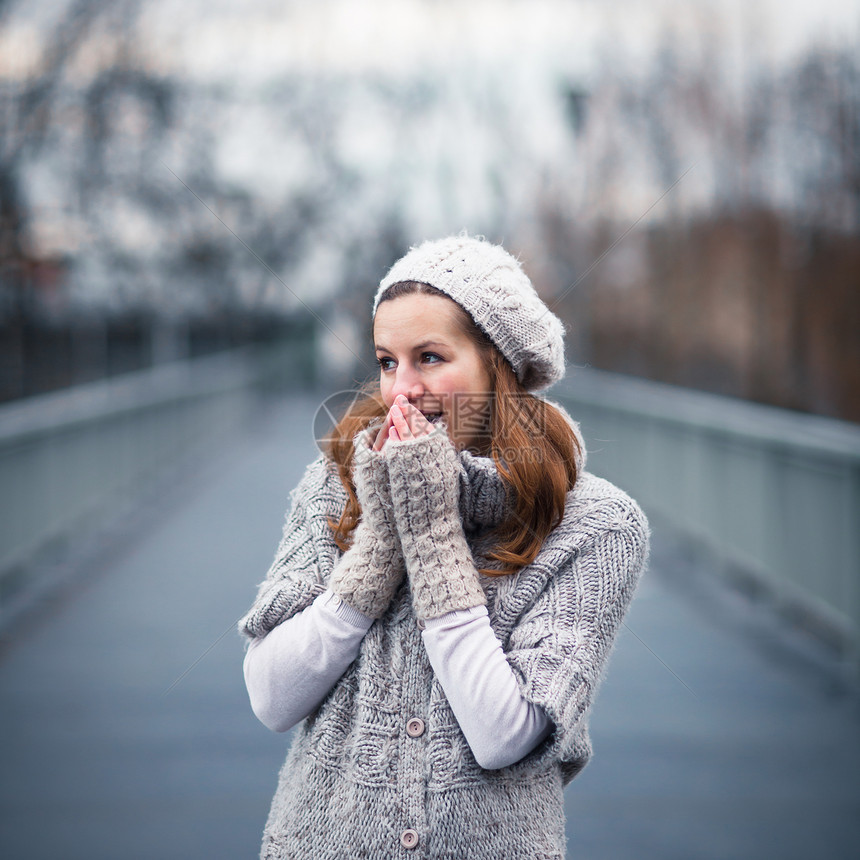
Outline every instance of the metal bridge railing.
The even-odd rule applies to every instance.
[[[0,406],[0,619],[12,596],[18,597],[34,584],[27,580],[41,574],[33,562],[41,552],[62,541],[74,541],[100,527],[116,511],[133,504],[145,490],[193,456],[204,457],[250,413],[255,390],[275,383],[293,367],[305,344],[297,342],[263,350],[247,347],[211,356],[161,366],[18,401]]]
[[[563,403],[581,423],[589,451],[589,468],[624,487],[652,514],[708,547],[734,576],[745,577],[795,619],[799,615],[831,641],[857,670],[860,626],[860,426],[588,369],[571,369],[567,378],[547,395]]]

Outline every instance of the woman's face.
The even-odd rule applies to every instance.
[[[380,389],[385,406],[390,409],[397,395],[402,394],[430,420],[444,417],[450,438],[459,451],[469,447],[477,452],[487,440],[487,418],[491,384],[478,348],[462,331],[457,321],[458,307],[453,301],[441,296],[415,293],[384,301],[378,305],[374,323],[374,337],[377,359],[380,366]]]

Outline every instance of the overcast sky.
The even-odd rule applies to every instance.
[[[390,73],[422,67],[502,63],[512,66],[540,57],[572,74],[588,75],[595,67],[595,59],[609,55],[634,65],[653,50],[669,26],[694,48],[703,40],[718,40],[727,51],[754,52],[765,61],[780,61],[812,43],[860,42],[860,4],[852,0],[601,0],[392,0],[148,0],[141,4],[142,43],[150,62],[165,69],[207,79],[257,79],[288,71],[325,69],[335,71],[383,70]],[[59,17],[69,0],[18,0],[7,6],[0,44],[0,71],[24,68],[38,53],[39,34]]]

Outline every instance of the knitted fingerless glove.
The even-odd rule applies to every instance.
[[[438,425],[430,434],[409,440],[388,440],[383,450],[388,463],[390,487],[394,513],[412,592],[413,608],[419,620],[438,617],[450,611],[487,604],[461,523],[459,505],[460,465],[456,451],[442,425]]]
[[[387,608],[403,579],[405,568],[395,522],[393,517],[386,460],[381,454],[372,450],[373,437],[370,431],[363,431],[354,439],[353,479],[362,514],[353,534],[353,543],[335,565],[329,581],[329,588],[346,603],[370,618],[379,618]]]

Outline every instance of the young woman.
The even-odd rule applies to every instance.
[[[310,465],[295,491],[275,561],[240,629],[250,640],[243,667],[252,707],[263,724],[278,732],[299,725],[280,777],[264,834],[262,858],[336,858],[466,860],[473,858],[565,858],[562,790],[591,756],[587,719],[603,667],[646,560],[649,529],[640,508],[618,488],[584,471],[585,451],[575,423],[560,406],[533,394],[564,376],[563,326],[541,301],[517,261],[499,246],[462,236],[421,244],[394,265],[375,295],[373,332],[380,374],[339,423],[330,450]]]

